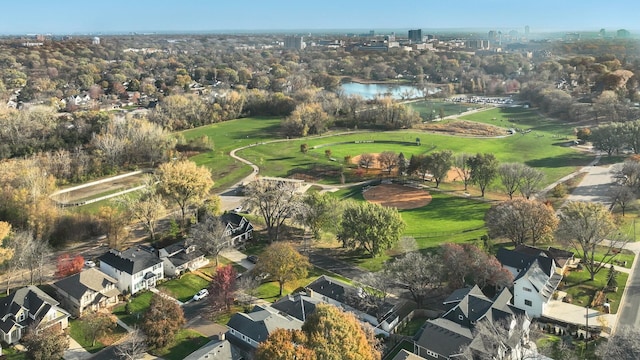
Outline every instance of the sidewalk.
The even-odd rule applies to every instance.
[[[164,293],[159,291],[157,288],[153,287],[149,288],[149,290],[153,293],[161,295],[161,296],[174,301],[178,303],[179,306],[183,306],[184,304],[184,303]]]
[[[94,356],[87,351],[78,343],[71,337],[69,335],[69,347],[64,353],[63,358],[66,360],[84,360],[89,359]]]

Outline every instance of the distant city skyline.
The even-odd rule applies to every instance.
[[[452,2],[421,0],[389,1],[339,0],[308,1],[304,0],[246,0],[242,1],[200,0],[163,1],[142,0],[134,1],[112,0],[108,2],[65,0],[56,2],[48,0],[3,1],[0,17],[0,34],[8,35],[41,34],[82,34],[142,32],[229,32],[296,31],[370,29],[378,31],[396,29],[480,29],[513,30],[524,33],[525,26],[529,26],[531,33],[562,31],[597,31],[603,28],[612,33],[619,29],[637,31],[640,27],[636,19],[640,8],[640,2],[615,0],[604,3],[591,0],[539,0],[535,1],[489,0],[482,1],[462,0]]]

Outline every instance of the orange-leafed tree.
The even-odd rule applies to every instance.
[[[210,303],[212,311],[215,312],[225,309],[229,311],[234,300],[234,294],[237,288],[236,283],[237,273],[231,264],[226,265],[218,268],[215,275],[214,275],[210,285],[209,291],[212,295],[210,298]]]
[[[77,255],[73,257],[68,254],[63,254],[58,257],[57,262],[57,267],[55,275],[58,278],[63,278],[80,272],[84,265],[84,259],[82,255]]]

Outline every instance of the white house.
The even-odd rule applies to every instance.
[[[18,342],[24,334],[29,326],[36,326],[39,330],[55,326],[62,330],[66,329],[68,326],[69,313],[58,307],[58,302],[36,287],[32,285],[18,289],[8,296],[0,299],[0,339],[9,345]]]
[[[220,219],[225,226],[225,232],[231,239],[230,246],[236,246],[240,245],[249,240],[252,239],[253,226],[248,219],[236,213],[226,213],[222,215],[221,214]]]
[[[155,253],[154,249],[138,245],[121,252],[112,249],[98,258],[100,270],[117,280],[117,286],[120,291],[134,294],[142,290],[155,287],[157,281],[164,278],[163,262]]]
[[[546,305],[551,298],[562,278],[562,275],[553,258],[549,257],[543,253],[539,253],[537,256],[514,250],[509,250],[502,248],[497,253],[496,257],[506,269],[512,272],[514,276],[513,295],[513,302],[514,306],[524,311],[531,317],[540,317],[544,313],[544,309]]]

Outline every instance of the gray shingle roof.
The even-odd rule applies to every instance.
[[[282,298],[271,305],[271,307],[304,322],[308,316],[314,312],[317,304],[322,302],[320,300],[314,299],[302,294],[296,294],[294,295],[288,295]]]
[[[437,353],[446,357],[459,353],[461,348],[470,344],[473,339],[472,333],[470,329],[463,327],[452,321],[441,318],[436,319],[427,320],[420,336],[416,343],[421,347]],[[419,354],[425,354],[421,350]]]
[[[237,313],[232,316],[227,324],[228,327],[247,336],[258,343],[265,341],[269,334],[278,329],[301,329],[303,322],[293,317],[280,315],[274,310],[270,310],[267,308],[262,308],[256,307],[251,313]]]
[[[89,268],[91,269],[84,270],[77,274],[72,275],[57,281],[53,285],[67,293],[76,299],[80,299],[89,289],[95,292],[101,292],[108,284],[116,284],[117,280],[95,268]]]
[[[152,267],[157,264],[161,264],[162,262],[156,255],[138,246],[133,247],[121,252],[112,249],[102,255],[98,259],[99,261],[108,264],[114,268],[132,275],[139,272]]]
[[[412,353],[404,349],[403,349],[391,360],[422,360],[426,359],[418,355]]]
[[[199,349],[187,356],[184,360],[238,360],[243,357],[232,346],[229,341],[225,340],[212,340]]]
[[[0,299],[0,328],[7,333],[16,323],[13,316],[6,315],[14,315],[22,308],[27,309],[29,315],[25,321],[29,322],[33,318],[41,318],[53,306],[60,304],[54,299],[35,286],[31,285],[19,289],[12,293],[8,296]]]

